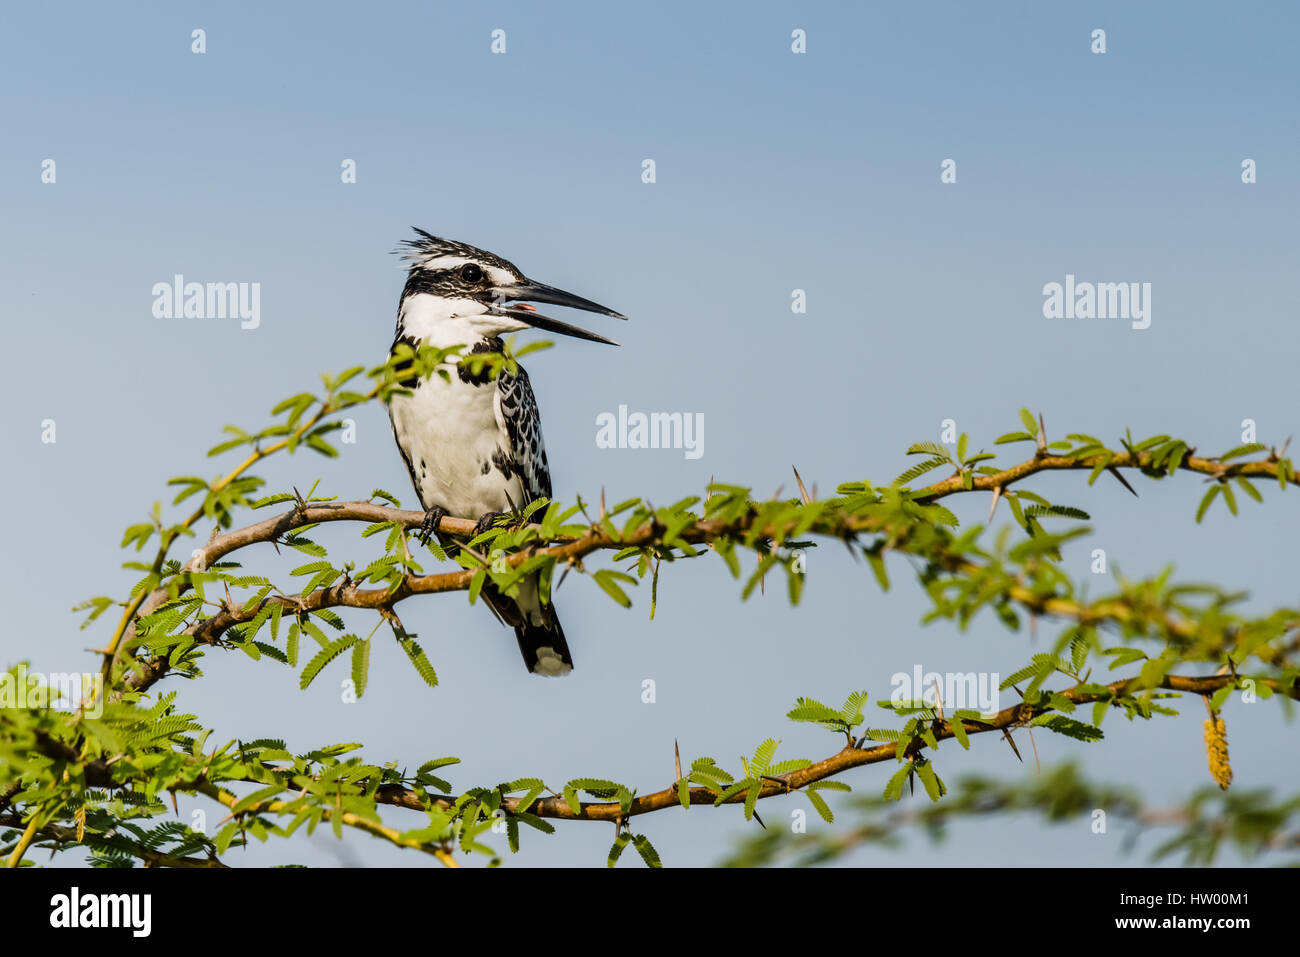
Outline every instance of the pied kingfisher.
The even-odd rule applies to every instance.
[[[436,375],[409,382],[413,394],[393,396],[388,406],[394,435],[426,516],[421,530],[426,541],[444,515],[475,520],[481,533],[497,518],[540,497],[551,498],[552,488],[536,401],[525,370],[491,379],[486,372],[476,375],[458,367],[455,357],[444,363],[450,382]],[[442,348],[463,344],[469,353],[501,352],[503,333],[535,328],[613,345],[614,341],[540,314],[525,300],[571,307],[622,319],[627,317],[583,298],[528,279],[511,263],[480,248],[436,237],[416,228],[419,238],[405,242],[404,259],[411,264],[400,302],[394,344],[427,344]],[[572,671],[572,658],[553,604],[541,604],[536,576],[519,584],[517,596],[509,598],[487,581],[481,594],[500,621],[514,628],[527,669],[539,675],[563,675]]]

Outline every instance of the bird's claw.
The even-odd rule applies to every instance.
[[[430,539],[436,532],[442,520],[448,513],[446,509],[435,505],[426,511],[417,536],[421,544],[427,547]]]
[[[475,524],[474,537],[477,537],[495,526],[498,519],[505,517],[510,513],[502,512],[487,512],[480,517]]]

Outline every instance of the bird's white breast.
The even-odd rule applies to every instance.
[[[411,396],[395,396],[388,405],[396,437],[410,461],[410,468],[424,508],[440,506],[454,516],[476,520],[487,512],[509,512],[511,500],[520,507],[528,501],[517,474],[507,479],[492,462],[499,449],[509,449],[508,438],[500,424],[495,409],[496,387],[494,382],[477,386],[460,381],[454,366],[450,367],[451,383],[436,375],[420,383]]]

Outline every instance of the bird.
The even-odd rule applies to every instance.
[[[474,521],[479,534],[536,499],[552,497],[552,482],[543,439],[538,405],[525,369],[496,376],[468,371],[453,355],[442,364],[449,376],[410,377],[402,383],[408,390],[392,395],[388,407],[393,433],[425,515],[420,531],[425,544],[445,515]],[[400,345],[463,346],[462,356],[503,350],[502,334],[534,329],[616,346],[613,340],[539,313],[532,302],[569,307],[619,319],[628,317],[580,296],[531,280],[516,265],[486,250],[413,228],[417,238],[403,241],[398,251],[410,266],[399,305],[391,358]],[[519,582],[515,595],[506,595],[488,579],[480,593],[498,620],[514,629],[526,669],[535,675],[558,676],[572,672],[573,659],[553,603],[540,601],[537,573]]]

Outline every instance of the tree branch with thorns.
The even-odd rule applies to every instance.
[[[823,792],[849,789],[843,773],[864,765],[895,762],[883,796],[893,801],[918,780],[936,803],[948,792],[933,763],[940,742],[998,731],[1014,748],[1013,729],[1036,728],[1084,742],[1098,742],[1105,714],[1117,709],[1132,721],[1176,714],[1168,699],[1195,694],[1210,708],[1206,748],[1226,765],[1221,708],[1231,694],[1300,699],[1300,611],[1289,607],[1250,617],[1234,610],[1242,595],[1216,587],[1171,584],[1169,573],[1139,581],[1118,580],[1114,593],[1088,599],[1062,567],[1061,549],[1088,533],[1086,512],[1031,491],[1028,480],[1051,471],[1087,471],[1090,485],[1105,473],[1136,493],[1125,473],[1159,481],[1189,471],[1210,484],[1195,515],[1198,522],[1218,498],[1235,515],[1238,491],[1259,502],[1265,480],[1284,490],[1298,483],[1287,449],[1250,442],[1208,458],[1181,438],[1124,436],[1113,446],[1080,432],[1049,442],[1043,418],[1022,411],[1020,427],[992,445],[1030,444],[1030,457],[1005,466],[962,434],[951,447],[923,441],[906,450],[921,460],[884,485],[850,480],[825,499],[810,494],[796,471],[797,498],[757,501],[748,488],[718,483],[665,508],[632,497],[615,505],[535,501],[486,529],[469,520],[443,517],[436,529],[458,547],[422,543],[424,515],[380,488],[358,502],[293,490],[255,497],[265,483],[250,470],[276,452],[338,454],[328,439],[342,412],[410,388],[414,376],[448,375],[458,362],[492,376],[514,368],[514,356],[404,347],[385,365],[323,377],[323,392],[293,395],[272,410],[281,420],[254,434],[231,426],[212,456],[243,449],[245,458],[219,479],[179,476],[173,507],[201,495],[201,505],[172,522],[156,502],[149,521],[128,527],[121,543],[153,558],[126,564],[141,575],[124,600],[101,595],[79,605],[90,627],[111,608],[123,609],[100,655],[103,686],[71,713],[40,706],[0,711],[0,836],[6,861],[17,867],[32,847],[89,848],[94,864],[222,867],[221,856],[252,838],[289,837],[300,826],[349,827],[454,866],[456,850],[498,858],[486,836],[504,832],[509,850],[519,850],[520,824],[550,834],[548,819],[606,821],[617,828],[610,864],[630,845],[652,867],[661,862],[647,835],[632,832],[630,819],[676,806],[741,804],[750,819],[758,801],[800,792],[827,822],[835,817]],[[276,738],[206,748],[212,729],[175,709],[175,693],[157,694],[153,686],[171,677],[200,678],[203,655],[226,648],[299,669],[302,688],[346,654],[357,695],[365,694],[372,643],[385,623],[426,684],[439,683],[429,655],[398,617],[397,605],[422,595],[464,591],[473,603],[487,583],[510,596],[526,577],[538,576],[544,602],[571,572],[590,579],[619,605],[632,605],[628,590],[649,576],[656,595],[661,567],[713,555],[725,562],[747,598],[773,574],[784,573],[790,601],[798,604],[807,572],[797,555],[820,542],[840,542],[888,590],[890,553],[908,556],[933,606],[925,620],[948,619],[962,628],[987,610],[1012,630],[1053,621],[1061,627],[1050,652],[1038,653],[1002,684],[1020,693],[1020,703],[991,714],[945,709],[941,700],[878,701],[891,727],[866,721],[867,692],[853,692],[840,709],[802,698],[787,717],[843,734],[846,745],[821,761],[775,758],[778,741],[765,739],[734,773],[707,756],[680,766],[670,787],[647,794],[606,778],[574,778],[554,790],[534,776],[459,791],[435,772],[458,759],[435,758],[410,771],[366,762],[347,744],[294,755]],[[229,811],[213,837],[166,820],[162,793],[204,795]],[[989,525],[1002,501],[1014,521],[987,540],[985,527],[962,528],[944,498],[990,491]],[[334,563],[312,530],[363,523],[359,541],[383,543],[378,557]],[[244,567],[260,544],[306,556],[288,588]],[[348,631],[335,608],[375,612],[377,622],[366,638]],[[381,820],[381,807],[423,813],[421,826],[402,831]],[[213,534],[184,561],[173,554],[206,521]],[[275,517],[236,527],[235,515],[286,504]],[[1101,662],[1128,675],[1102,684],[1091,676]],[[916,480],[943,469],[951,474],[926,486]],[[1093,707],[1087,723],[1073,715],[1085,704]],[[425,571],[429,559],[453,569]],[[368,388],[349,385],[365,372]]]

